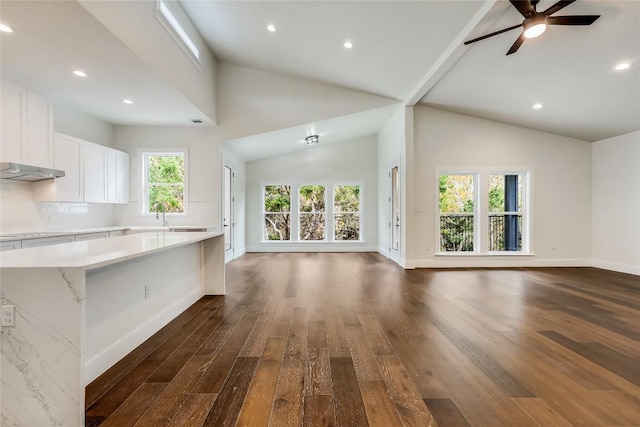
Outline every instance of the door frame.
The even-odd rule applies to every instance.
[[[235,214],[234,210],[235,196],[235,187],[234,183],[235,173],[234,163],[227,159],[223,159],[222,176],[222,230],[225,236],[225,263],[235,259]],[[227,169],[230,169],[229,180],[229,200],[227,200]],[[229,227],[229,249],[227,249],[226,236],[226,227]],[[229,209],[229,218],[226,218],[227,206]]]
[[[389,195],[388,199],[389,203],[388,210],[389,215],[388,220],[389,235],[388,246],[388,250],[389,258],[399,264],[401,259],[402,245],[402,185],[400,163],[399,159],[390,163],[388,169],[388,187]],[[394,201],[393,170],[397,168],[397,177],[398,181],[397,190],[397,204],[398,218],[394,219]],[[394,249],[394,227],[398,226],[397,233],[397,249]]]

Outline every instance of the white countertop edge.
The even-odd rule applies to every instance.
[[[132,227],[120,226],[115,226],[111,227],[105,227],[69,230],[34,232],[14,233],[0,236],[0,242],[35,239],[38,238],[44,238],[66,236],[71,235],[86,234],[115,231],[122,231],[130,229]]]
[[[171,225],[167,226],[155,225],[150,225],[138,226],[135,225],[131,226],[115,226],[64,230],[32,232],[11,233],[0,236],[0,242],[4,242],[33,239],[65,236],[97,233],[115,231],[155,231],[153,232],[164,231],[203,229],[212,230],[217,227],[210,225]]]
[[[148,232],[108,238],[46,246],[10,251],[0,252],[0,268],[75,268],[94,269],[162,251],[194,243],[223,235],[223,232],[190,232],[186,233],[164,232]]]

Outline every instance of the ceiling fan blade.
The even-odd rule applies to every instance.
[[[524,42],[526,38],[525,37],[523,32],[516,40],[513,44],[509,50],[506,55],[509,55],[515,53],[520,47]]]
[[[551,15],[557,12],[567,6],[576,1],[577,0],[561,0],[547,9],[543,12],[542,13],[547,16]]]
[[[464,42],[464,46],[487,38],[506,32],[517,28],[522,27],[522,23],[514,26],[510,27],[491,33],[482,36],[471,40],[467,41]]]
[[[523,17],[528,18],[535,16],[536,12],[532,4],[529,0],[509,0],[512,5],[516,8]]]
[[[576,16],[563,16],[547,17],[547,24],[552,25],[590,25],[601,16],[599,15],[580,15]]]

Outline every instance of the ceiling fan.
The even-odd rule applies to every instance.
[[[559,1],[542,12],[537,12],[536,7],[540,0],[509,0],[510,2],[524,18],[522,23],[464,42],[464,46],[520,27],[522,27],[523,31],[510,48],[506,55],[514,54],[517,51],[527,38],[533,38],[538,36],[546,30],[547,25],[590,25],[601,16],[598,15],[550,16],[577,0],[563,0]]]

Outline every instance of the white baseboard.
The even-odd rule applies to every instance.
[[[135,329],[89,360],[86,361],[85,365],[84,378],[85,386],[103,373],[129,353],[197,301],[204,295],[203,289],[199,288],[194,290],[163,310]]]
[[[477,258],[471,257],[456,257],[452,256],[435,259],[419,260],[407,261],[404,266],[405,269],[422,268],[496,268],[523,267],[588,267],[592,266],[591,260],[587,259],[535,259],[518,257],[500,258],[481,257]]]
[[[592,260],[592,267],[608,270],[624,273],[635,275],[640,275],[640,266],[629,265],[607,261],[601,260]]]
[[[234,258],[237,258],[245,254],[246,253],[246,249],[244,248],[239,249],[235,250],[234,254]]]
[[[368,245],[361,243],[335,243],[287,244],[267,244],[269,243],[251,247],[246,252],[378,252],[378,247]]]

